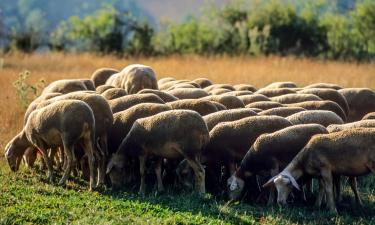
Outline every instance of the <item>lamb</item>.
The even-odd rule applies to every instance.
[[[95,70],[91,77],[91,79],[96,87],[98,87],[105,84],[109,77],[113,75],[114,74],[119,73],[119,71],[115,69],[111,68],[102,68]]]
[[[249,109],[245,108],[241,109],[233,109],[216,112],[205,116],[203,118],[207,125],[209,132],[213,127],[222,122],[225,122],[238,120],[243,118],[257,115],[258,114]]]
[[[125,96],[127,95],[127,93],[124,89],[120,88],[112,88],[110,89],[109,89],[105,91],[101,94],[105,99],[110,100]]]
[[[255,102],[266,101],[270,101],[272,100],[267,97],[261,94],[253,94],[249,95],[237,96],[238,98],[242,100],[245,105],[247,105]]]
[[[201,99],[213,101],[223,104],[227,109],[229,109],[244,108],[245,106],[243,102],[239,99],[239,97],[234,96],[216,95],[211,95],[201,98]]]
[[[289,104],[301,102],[308,101],[318,101],[322,100],[321,98],[313,94],[285,94],[287,95],[283,95],[270,98],[272,101],[281,103],[282,104]]]
[[[139,90],[138,94],[142,94],[149,93],[154,94],[158,96],[165,102],[170,102],[178,100],[178,98],[166,92],[158,90],[150,89],[144,89],[140,91]]]
[[[249,104],[244,107],[249,108],[256,108],[264,110],[270,109],[272,108],[283,107],[283,105],[281,103],[269,101],[261,101],[259,102],[254,102]]]
[[[263,88],[255,92],[255,93],[265,95],[263,96],[270,97],[274,97],[282,95],[296,93],[296,91],[295,89],[287,88],[277,88],[273,89]]]
[[[350,122],[356,121],[360,120],[363,116],[370,112],[374,112],[375,110],[375,91],[374,93],[371,89],[365,88],[346,88],[344,89],[340,89],[339,91],[345,98],[346,99],[349,106],[349,113],[347,121]]]
[[[348,115],[349,111],[349,107],[345,97],[336,90],[331,89],[327,88],[309,88],[307,89],[303,89],[299,91],[297,91],[297,93],[308,94],[313,94],[319,97],[324,100],[328,100],[332,101],[336,103],[343,109],[346,116]]]
[[[96,89],[96,93],[101,94],[105,92],[105,91],[116,87],[112,86],[113,85],[100,85],[102,86],[98,86]]]
[[[333,124],[328,126],[327,129],[330,133],[337,132],[344,130],[355,128],[375,128],[375,120],[361,120],[355,122],[343,124]]]
[[[166,92],[180,99],[196,99],[208,96],[209,94],[205,91],[201,89],[197,88],[180,88],[178,89],[174,89]]]
[[[259,174],[269,174],[273,176],[277,175],[280,171],[286,167],[287,165],[307,143],[311,137],[317,134],[328,134],[327,130],[323,126],[316,124],[305,124],[301,125],[297,125],[291,126],[269,134],[264,134],[260,135],[248,151],[234,174],[229,178],[227,183],[229,191],[229,195],[230,199],[235,200],[239,198],[244,188],[245,180],[247,178]],[[272,204],[274,197],[274,192],[272,189],[268,200],[268,204]]]
[[[256,92],[257,90],[257,88],[252,85],[246,84],[239,84],[232,86],[236,89],[234,90],[241,91],[247,91]]]
[[[316,84],[312,84],[304,87],[304,89],[317,88],[333,89],[338,90],[343,89],[342,87],[336,84],[326,83],[314,83]]]
[[[274,82],[264,87],[264,89],[268,89],[285,88],[297,88],[297,86],[294,82],[288,81],[286,82]]]
[[[23,130],[7,144],[6,149],[5,156],[11,169],[15,172],[16,159],[15,155],[22,155],[27,148],[33,146],[37,147],[42,153],[45,162],[48,168],[48,177],[51,182],[53,181],[53,171],[51,163],[47,155],[47,148],[63,147],[67,158],[67,167],[58,185],[63,185],[70,174],[72,168],[73,154],[75,144],[79,143],[83,144],[85,152],[88,158],[90,173],[90,190],[96,187],[94,179],[93,151],[95,140],[95,121],[93,113],[90,107],[84,102],[77,100],[61,100],[40,109],[35,110],[31,113]]]
[[[286,204],[287,197],[291,191],[292,187],[299,189],[297,180],[303,176],[318,177],[320,180],[320,191],[316,203],[319,207],[323,197],[323,191],[326,195],[327,199],[327,205],[330,211],[337,212],[334,200],[333,191],[333,177],[342,175],[346,176],[355,177],[371,173],[375,174],[375,138],[375,128],[356,128],[328,134],[323,134],[314,136],[281,173],[270,179],[263,187],[275,185],[278,193],[277,202],[280,204]],[[355,183],[351,183],[353,189],[356,190]],[[359,199],[358,193],[355,191],[356,196]]]
[[[213,84],[209,79],[205,78],[198,78],[192,81],[196,83],[202,88],[204,88]]]
[[[222,88],[227,89],[233,91],[235,91],[234,87],[232,85],[226,84],[214,84],[209,86],[208,86],[203,89],[208,92],[209,92],[215,89]]]
[[[76,91],[88,90],[85,83],[80,80],[72,79],[68,80],[68,79],[64,80],[58,80],[51,83],[46,87],[44,89],[41,94],[52,93],[54,93],[55,92],[64,94]]]
[[[250,91],[231,91],[229,92],[223,93],[223,95],[227,95],[238,96],[250,95],[254,93]]]
[[[343,121],[345,121],[348,119],[347,118],[343,109],[336,103],[332,101],[326,100],[322,100],[324,101],[309,101],[301,102],[297,103],[287,104],[284,106],[293,107],[300,107],[304,108],[308,110],[327,110],[335,113],[339,116],[340,116]]]
[[[371,112],[367,114],[360,120],[371,120],[375,119],[375,112]]]
[[[218,111],[217,107],[211,101],[202,99],[181,99],[183,100],[178,100],[173,102],[165,103],[173,109],[187,109],[192,110],[197,112],[202,116],[204,116]]]
[[[165,102],[160,98],[157,95],[149,93],[151,94],[133,94],[118,98],[108,101],[108,102],[113,113],[117,113],[117,112],[125,110],[135,105],[142,103],[157,103],[164,104]]]
[[[325,127],[327,127],[332,124],[343,124],[344,122],[338,115],[330,111],[324,110],[312,110],[308,111],[305,111],[299,112],[285,118],[289,121],[294,125],[301,124],[308,124],[313,123],[322,125]]]
[[[196,184],[196,190],[201,193],[205,193],[205,172],[203,167],[200,162],[200,158],[203,150],[209,140],[209,135],[206,124],[202,118],[198,113],[188,110],[173,110],[171,111],[163,112],[150,117],[136,120],[136,121],[127,135],[122,142],[119,148],[110,161],[107,168],[112,184],[116,187],[122,184],[122,171],[127,160],[133,157],[138,157],[140,166],[140,170],[141,182],[139,192],[145,194],[145,164],[148,158],[153,157],[156,161],[155,171],[157,179],[157,185],[159,193],[164,190],[161,175],[161,167],[163,158],[172,159],[179,159],[183,156],[195,172]]]

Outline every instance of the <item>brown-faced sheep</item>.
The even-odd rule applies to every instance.
[[[375,112],[371,112],[367,114],[360,120],[375,120]]]
[[[105,84],[109,77],[119,72],[118,70],[111,68],[101,68],[99,69],[98,69],[92,74],[91,79],[96,87],[98,87]]]
[[[327,130],[322,126],[317,124],[304,124],[302,125],[294,125],[269,134],[264,134],[260,135],[248,151],[234,174],[229,178],[227,183],[229,191],[229,195],[230,199],[238,199],[243,191],[246,178],[259,174],[265,174],[273,176],[277,175],[280,171],[286,167],[298,153],[307,143],[314,134],[328,134]],[[274,195],[274,190],[271,190],[270,195],[268,200],[268,204],[273,203]]]
[[[181,99],[183,100],[172,101],[174,102],[165,103],[173,109],[187,109],[192,110],[197,112],[201,115],[204,116],[218,111],[217,107],[211,101],[202,99]]]
[[[293,107],[300,107],[304,108],[308,110],[327,110],[335,113],[339,116],[340,116],[343,121],[347,121],[347,118],[343,109],[336,103],[332,101],[326,100],[322,101],[309,101],[301,102],[297,103],[287,104],[284,106]]]
[[[257,88],[252,85],[246,84],[239,84],[232,86],[238,91],[247,91],[256,92],[257,90]]]
[[[296,91],[295,89],[287,88],[279,88],[271,89],[263,88],[256,91],[257,94],[261,94],[267,97],[274,97],[282,95],[296,93]]]
[[[205,78],[198,78],[192,81],[196,83],[202,88],[204,88],[213,84],[209,79]]]
[[[141,94],[150,93],[154,94],[158,96],[165,102],[170,102],[178,100],[178,98],[166,92],[158,90],[150,89],[144,89],[138,92],[138,94]]]
[[[246,108],[241,108],[243,109],[233,109],[212,113],[203,117],[203,118],[207,125],[209,131],[213,128],[213,127],[222,122],[226,122],[231,121],[238,120],[243,118],[257,115],[258,114],[251,110]]]
[[[330,111],[324,110],[308,110],[310,111],[305,111],[299,112],[285,118],[289,121],[294,125],[301,124],[308,124],[313,123],[322,125],[326,127],[332,124],[343,124],[344,122],[338,115]]]
[[[261,94],[253,94],[249,95],[237,96],[238,98],[242,100],[245,105],[247,105],[255,102],[272,101],[269,98]]]
[[[275,185],[278,193],[277,201],[281,204],[286,204],[287,198],[293,187],[299,188],[297,180],[304,176],[316,177],[320,179],[320,191],[317,200],[317,206],[320,206],[324,192],[327,198],[327,204],[330,211],[337,212],[334,200],[333,189],[333,176],[346,176],[355,177],[371,173],[375,174],[375,137],[375,129],[371,128],[356,128],[328,134],[322,134],[314,136],[281,173],[270,179],[264,186],[268,186]],[[358,193],[355,193],[358,198],[359,199]]]
[[[222,104],[228,109],[244,108],[245,106],[244,104],[238,97],[234,96],[216,95],[211,95],[206,97],[200,98],[203,99],[217,102]]]
[[[142,103],[158,103],[163,104],[165,103],[161,98],[154,94],[148,93],[150,94],[133,94],[125,96],[108,101],[108,102],[113,113],[117,113],[117,112],[125,110],[135,105]]]
[[[182,88],[178,89],[174,89],[166,92],[180,99],[196,99],[208,96],[209,94],[205,91],[199,88]]]
[[[370,89],[366,88],[346,88],[344,89],[340,89],[339,92],[344,96],[347,101],[349,108],[349,114],[347,120],[349,122],[351,122],[361,120],[361,118],[365,115],[370,112],[374,112],[375,110],[375,92]]]
[[[124,167],[127,160],[135,157],[139,159],[141,182],[139,192],[144,194],[145,190],[145,165],[148,158],[152,157],[156,162],[155,171],[157,179],[157,183],[158,191],[164,191],[161,175],[162,158],[173,159],[180,159],[184,157],[195,172],[196,183],[196,190],[201,193],[205,193],[205,172],[203,167],[200,162],[201,154],[209,139],[209,135],[206,124],[202,118],[198,113],[188,110],[173,110],[171,111],[163,112],[150,117],[143,118],[136,121],[127,135],[122,142],[118,150],[113,156],[107,168],[111,181],[114,186],[118,186],[122,184],[123,177],[122,176]]]
[[[375,120],[362,120],[358,121],[344,124],[333,124],[328,126],[327,129],[330,133],[337,132],[344,130],[355,128],[375,128]]]
[[[297,88],[297,86],[294,82],[288,81],[284,82],[274,82],[264,87],[264,89],[268,89],[285,88]]]
[[[315,88],[320,88],[333,89],[338,90],[343,89],[342,87],[336,84],[326,83],[314,83],[316,84],[312,84],[304,87],[304,89]]]
[[[265,110],[273,108],[283,107],[283,105],[281,103],[269,101],[261,101],[259,102],[254,102],[249,104],[244,107],[249,108],[256,108],[260,109]]]
[[[112,88],[110,89],[109,89],[105,91],[101,94],[105,99],[110,100],[125,96],[127,95],[127,93],[124,89],[120,88]]]
[[[270,98],[272,101],[281,103],[282,104],[289,104],[301,102],[308,101],[318,101],[322,100],[321,98],[313,94],[285,94],[287,95],[283,95]]]
[[[274,108],[266,110],[263,111],[258,113],[260,115],[272,115],[284,117],[284,118],[294,114],[302,111],[306,111],[307,110],[301,107],[280,107],[278,108]]]
[[[113,85],[100,85],[102,86],[98,86],[96,89],[96,93],[101,94],[105,92],[105,91],[116,87],[112,86]]]
[[[12,170],[15,171],[16,159],[15,155],[23,155],[23,153],[28,147],[33,146],[37,147],[43,153],[43,157],[48,169],[48,177],[51,182],[53,181],[53,168],[47,154],[47,149],[51,148],[62,147],[67,158],[67,166],[63,175],[58,184],[63,185],[69,176],[72,168],[74,147],[77,143],[81,143],[84,147],[85,153],[88,157],[90,170],[90,190],[96,187],[94,174],[93,155],[93,150],[95,142],[95,121],[93,113],[90,107],[84,102],[76,100],[61,100],[53,103],[43,108],[34,110],[30,115],[24,128],[6,147],[5,156]],[[21,150],[22,154],[19,154]]]

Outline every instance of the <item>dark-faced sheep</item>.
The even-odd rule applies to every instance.
[[[212,95],[205,97],[201,98],[201,99],[213,101],[223,104],[227,109],[231,109],[244,108],[245,106],[244,104],[238,97],[234,96],[216,95]]]
[[[174,102],[165,103],[173,109],[187,109],[192,110],[199,113],[202,116],[204,116],[218,111],[217,106],[216,108],[215,104],[208,100],[200,99],[181,99],[183,100],[172,101]]]
[[[179,99],[197,99],[208,96],[209,94],[205,91],[199,88],[177,88],[179,89],[174,89],[166,92],[178,98]]]
[[[109,89],[105,91],[101,94],[105,99],[110,100],[125,96],[127,95],[127,93],[124,89],[120,88],[112,88],[110,89]]]
[[[213,127],[222,122],[225,122],[238,120],[243,118],[258,115],[253,110],[245,108],[241,109],[233,109],[216,112],[205,116],[203,118],[206,123],[209,130],[211,130]]]
[[[106,82],[110,76],[119,72],[118,70],[111,68],[102,68],[98,69],[92,74],[91,79],[96,87],[98,87],[106,83]]]
[[[170,102],[178,100],[178,98],[166,92],[158,90],[150,89],[144,89],[140,91],[139,90],[138,94],[142,94],[149,93],[154,94],[158,96],[165,102]]]
[[[263,111],[258,113],[260,115],[272,115],[284,117],[284,118],[299,112],[305,111],[307,110],[301,107],[280,107],[278,108],[274,108],[266,110]]]
[[[350,122],[361,120],[361,118],[365,115],[370,112],[374,112],[375,110],[375,92],[370,89],[366,88],[347,88],[343,89],[340,89],[339,92],[344,96],[347,101],[349,108],[349,113],[347,121]]]
[[[125,110],[135,105],[142,103],[157,103],[164,104],[165,102],[160,98],[157,95],[149,93],[150,94],[133,94],[125,96],[108,101],[108,102],[113,113],[117,113],[117,112]]]
[[[158,191],[164,191],[161,175],[162,158],[173,159],[178,159],[185,158],[193,169],[195,173],[196,183],[196,190],[201,193],[205,193],[205,172],[203,167],[200,162],[201,154],[209,139],[209,135],[206,124],[202,118],[198,113],[188,110],[173,110],[171,111],[163,112],[150,117],[143,118],[136,121],[127,135],[122,142],[118,150],[113,156],[108,165],[107,170],[110,176],[113,185],[117,186],[122,184],[122,171],[128,158],[134,157],[139,158],[141,182],[139,192],[144,194],[145,190],[145,166],[147,159],[151,157],[156,160],[155,172],[156,174]]]
[[[304,111],[296,113],[285,118],[288,120],[294,125],[301,124],[309,124],[313,123],[322,125],[322,126],[326,127],[332,124],[343,124],[344,122],[338,115],[330,111],[324,110],[312,110],[308,111]]]

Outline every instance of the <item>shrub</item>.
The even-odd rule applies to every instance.
[[[44,80],[42,79],[35,83],[30,85],[26,81],[30,73],[29,71],[25,70],[19,74],[18,78],[13,84],[13,85],[16,89],[17,95],[19,99],[19,105],[25,109],[27,108],[30,102],[40,95],[45,86],[46,85]]]

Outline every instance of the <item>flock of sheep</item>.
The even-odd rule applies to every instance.
[[[48,85],[39,97],[30,104],[25,114],[24,127],[6,146],[5,156],[12,171],[17,171],[22,161],[28,167],[32,167],[39,154],[42,158],[42,163],[47,170],[49,180],[54,183],[54,170],[63,170],[63,175],[58,184],[63,185],[71,174],[79,175],[90,181],[90,190],[100,185],[111,185],[114,190],[129,185],[140,184],[139,193],[146,192],[146,177],[151,172],[156,175],[157,191],[162,192],[166,183],[194,188],[200,193],[210,192],[215,194],[224,193],[231,200],[239,199],[244,191],[256,193],[259,189],[258,182],[247,182],[254,178],[258,181],[266,177],[262,190],[268,190],[268,204],[272,204],[277,196],[278,204],[285,204],[292,189],[311,191],[312,178],[318,178],[319,189],[316,201],[317,207],[325,202],[330,210],[336,211],[335,201],[340,201],[340,176],[347,176],[357,202],[361,204],[355,177],[371,173],[375,174],[375,92],[366,88],[343,88],[334,84],[320,83],[298,88],[294,82],[276,82],[260,89],[248,84],[231,85],[227,84],[214,84],[204,77],[193,80],[177,80],[171,77],[157,80],[152,67],[136,64],[126,67],[121,71],[107,68],[97,69],[90,79],[57,80]]]

